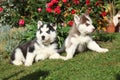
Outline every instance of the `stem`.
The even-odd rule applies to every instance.
[[[109,5],[111,9],[110,14],[110,18],[112,21],[113,15],[113,2],[112,2],[109,0]]]
[[[114,3],[115,5],[115,0],[113,0],[112,4],[113,10],[113,17],[115,14],[115,7]]]

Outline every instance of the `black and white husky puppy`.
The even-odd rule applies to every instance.
[[[80,15],[82,16],[74,15],[74,24],[69,33],[69,34],[66,39],[64,43],[64,45],[60,50],[59,48],[58,53],[60,53],[64,51],[65,50],[67,54],[65,61],[66,60],[71,59],[75,53],[77,50],[77,52],[81,52],[87,49],[87,48],[94,51],[99,52],[108,52],[108,49],[104,48],[102,48],[94,41],[90,35],[95,29],[96,28],[92,25],[92,21],[90,17],[88,16],[90,15],[84,14]]]
[[[63,59],[65,58],[61,56],[57,53],[56,48],[57,50],[56,36],[57,32],[56,34],[56,27],[57,27],[56,25],[51,23],[49,24],[43,23],[42,21],[38,21],[38,25],[37,23],[38,28],[36,32],[36,37],[35,39],[28,42],[24,44],[20,45],[15,49],[14,50],[11,56],[11,63],[15,65],[20,65],[25,64],[23,65],[28,66],[32,65],[32,64],[35,59],[35,62],[38,62],[39,60],[43,60],[47,58],[52,59]]]

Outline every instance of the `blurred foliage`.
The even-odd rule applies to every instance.
[[[1,42],[0,47],[0,52],[2,55],[4,51],[4,55],[6,52],[6,54],[11,53],[12,50],[17,46],[18,46],[19,43],[22,39],[25,34],[26,29],[24,28],[14,28],[10,29],[10,26],[6,25],[8,26],[4,26],[0,27],[0,44]]]

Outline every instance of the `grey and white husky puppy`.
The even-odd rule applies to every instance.
[[[90,17],[88,16],[90,15],[85,14],[81,14],[83,15],[79,16],[75,14],[74,17],[74,24],[69,33],[69,34],[66,39],[64,43],[64,45],[60,50],[59,48],[58,53],[60,53],[64,51],[66,51],[67,55],[65,60],[71,59],[74,55],[76,51],[78,52],[82,52],[86,50],[87,48],[94,51],[99,52],[108,52],[108,49],[104,48],[102,48],[94,41],[90,35],[95,29],[96,28],[92,25],[92,21]]]
[[[47,58],[52,59],[63,59],[66,57],[61,56],[58,54],[56,48],[57,50],[56,36],[57,32],[56,34],[56,27],[57,27],[56,25],[52,23],[48,24],[49,23],[43,23],[42,21],[38,21],[38,25],[37,23],[38,28],[36,32],[36,37],[35,39],[28,42],[24,44],[20,45],[16,48],[14,50],[12,53],[11,58],[11,63],[15,65],[20,65],[25,64],[23,65],[28,66],[32,65],[32,64],[35,59],[35,62],[38,62],[39,60],[43,60]]]

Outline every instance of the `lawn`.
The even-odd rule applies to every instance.
[[[99,42],[97,43],[103,47],[108,48],[110,51],[106,53],[99,53],[91,51],[88,50],[88,51],[81,53],[75,55],[73,59],[65,61],[61,60],[48,60],[48,59],[43,61],[37,62],[39,63],[34,63],[33,65],[29,67],[21,66],[17,66],[9,64],[9,59],[9,55],[7,55],[8,57],[3,57],[5,58],[0,57],[0,80],[120,80],[120,35],[119,33],[115,33],[115,38],[111,43],[110,41],[106,42]],[[3,53],[2,55],[4,55]]]

